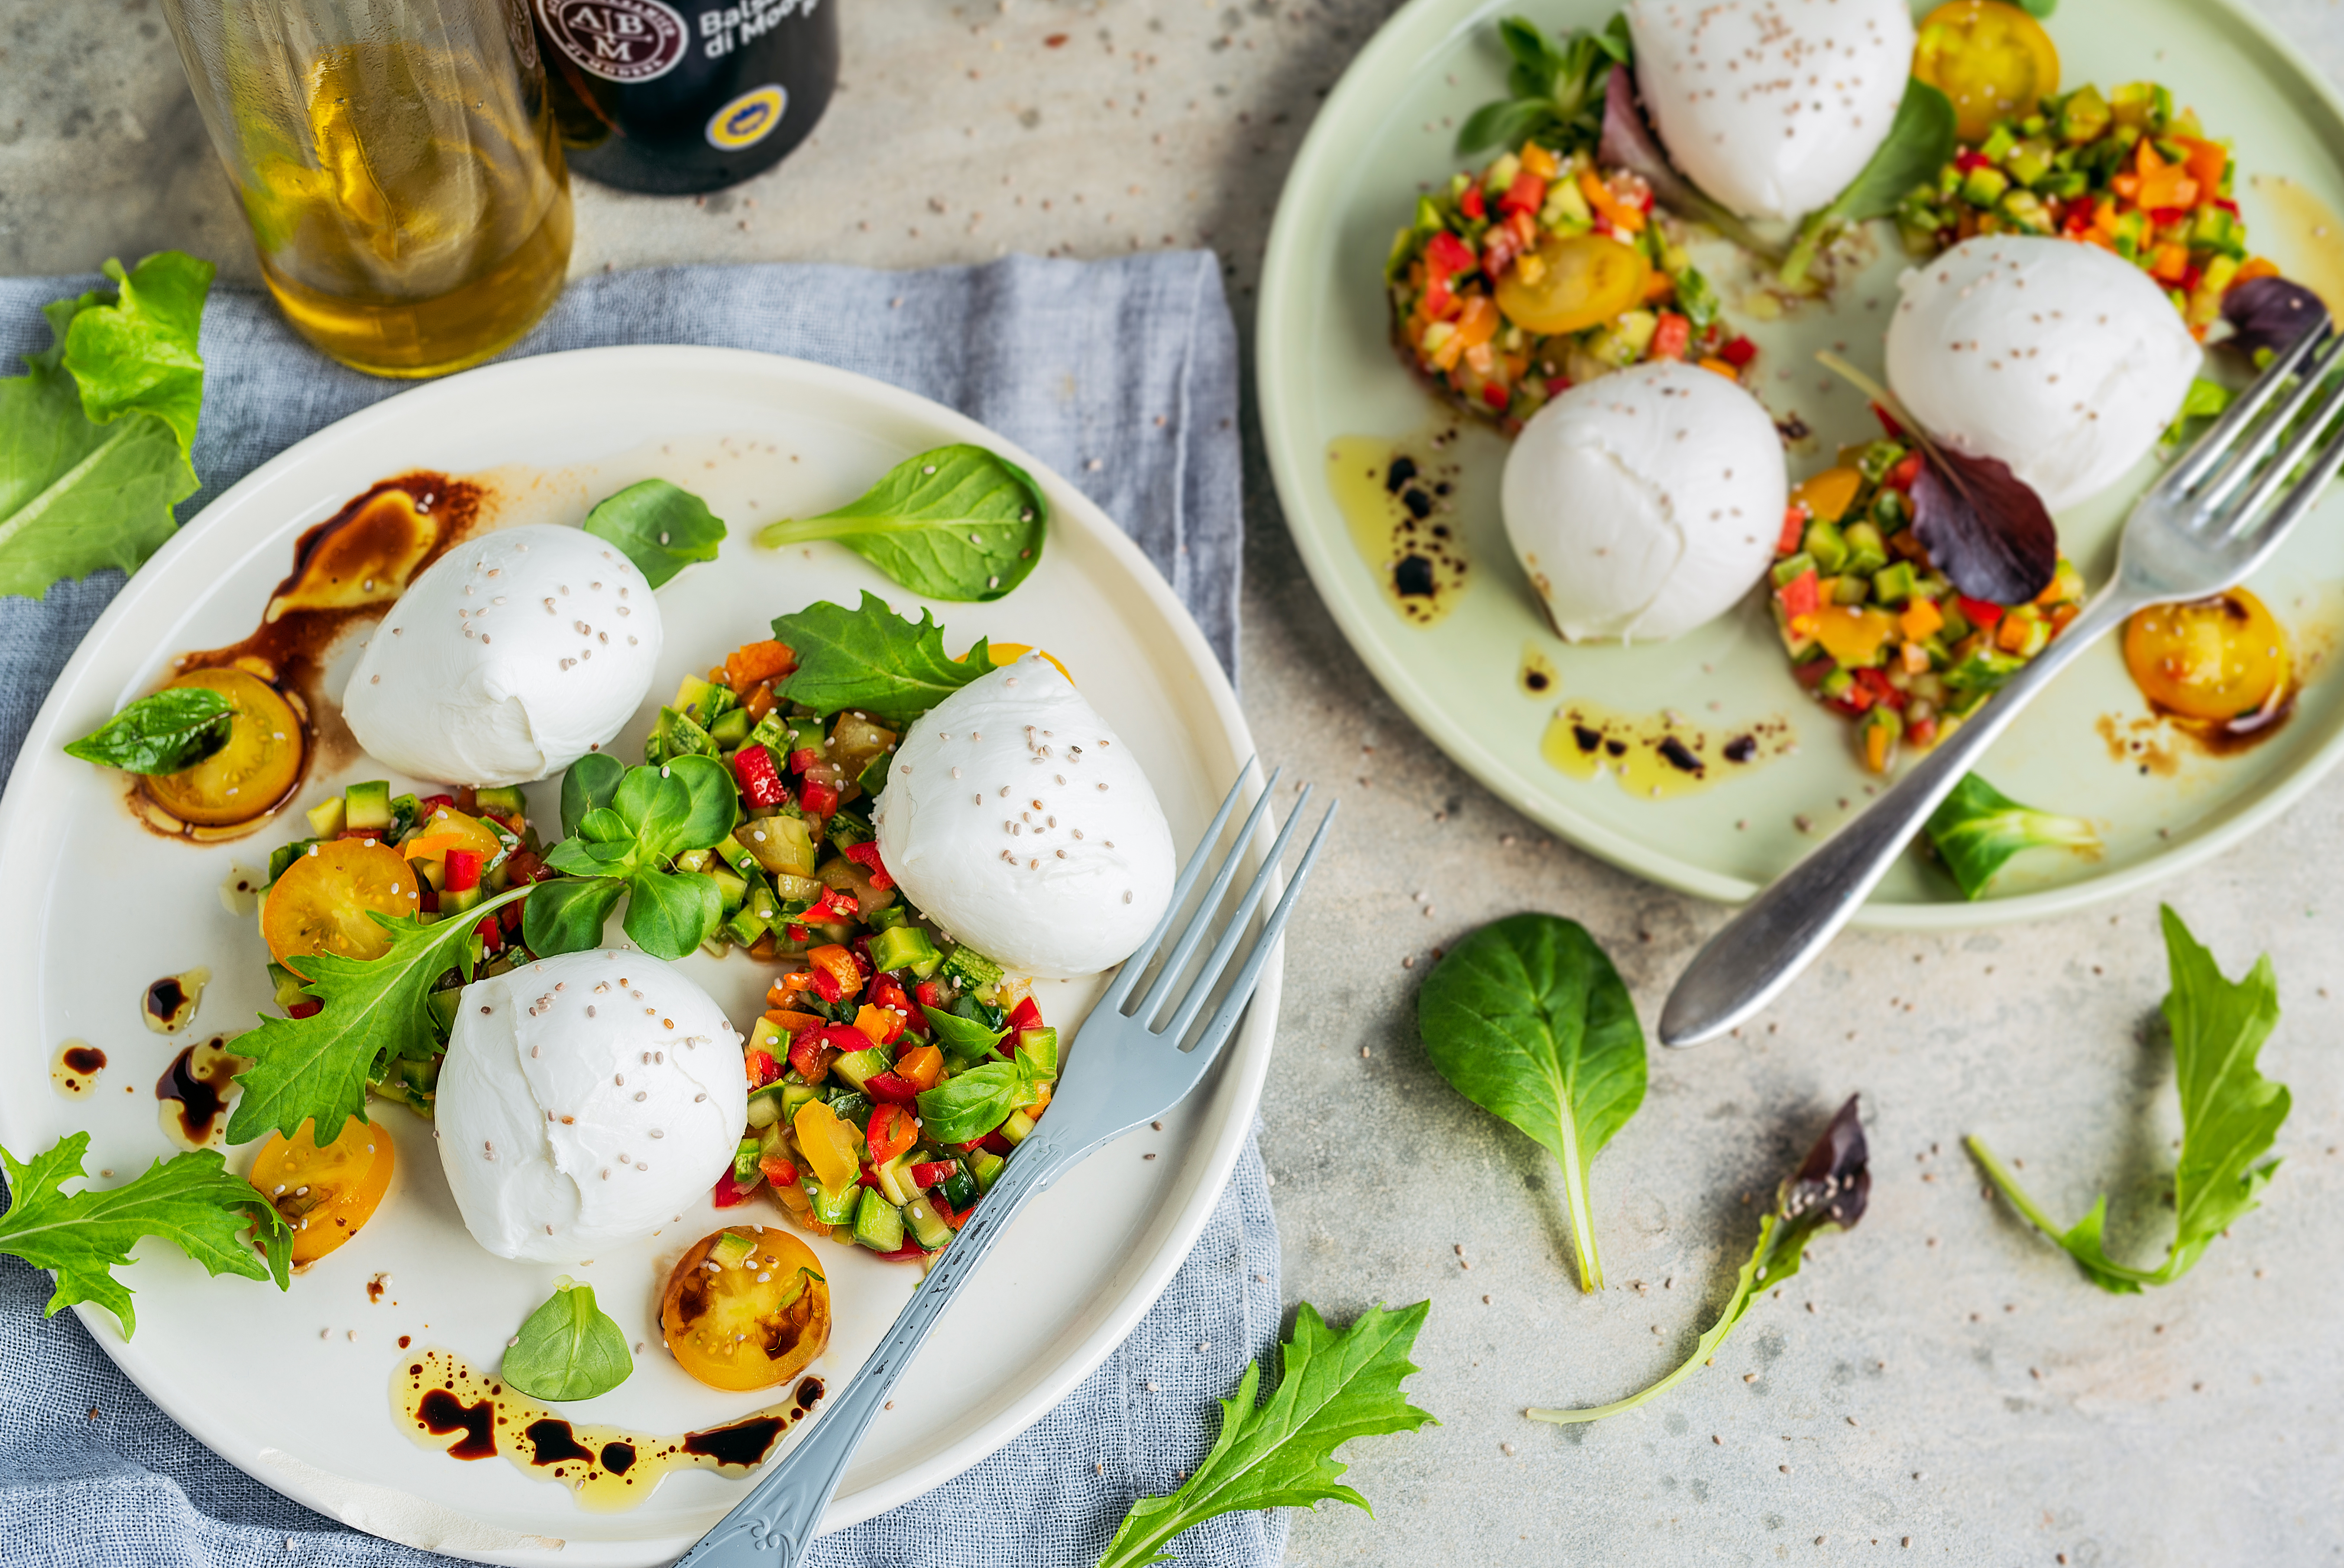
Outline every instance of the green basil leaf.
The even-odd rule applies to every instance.
[[[851,707],[900,726],[993,669],[988,645],[982,638],[961,660],[951,659],[945,652],[941,628],[924,607],[916,623],[894,613],[884,602],[866,591],[855,611],[824,601],[772,622],[775,636],[793,650],[800,663],[775,695],[808,706],[824,716]]]
[[[626,766],[615,757],[604,753],[591,753],[577,759],[565,773],[561,785],[561,815],[565,836],[578,834],[587,814],[598,807],[609,807],[626,772]]]
[[[640,872],[627,885],[629,899],[623,927],[630,938],[646,952],[662,959],[677,960],[696,950],[715,931],[722,917],[722,895],[713,878],[699,873]]]
[[[1016,1062],[995,1060],[951,1076],[935,1088],[924,1091],[917,1098],[923,1134],[931,1142],[950,1144],[974,1141],[996,1128],[1031,1098],[1032,1075]]]
[[[837,541],[864,557],[900,584],[928,597],[954,601],[990,601],[1008,593],[1034,569],[1042,552],[1048,509],[1038,486],[1024,469],[979,446],[958,444],[931,450],[900,463],[857,501],[815,518],[778,521],[760,531],[756,541],[773,549],[822,539]]]
[[[63,747],[66,754],[82,760],[138,774],[169,774],[190,768],[218,751],[229,738],[235,708],[226,694],[207,687],[187,686],[164,689],[135,701],[91,733]]]
[[[979,1061],[994,1057],[997,1047],[1008,1031],[987,1027],[984,1024],[922,1003],[920,1008],[931,1025],[933,1038],[956,1067],[963,1061]]]
[[[1561,1168],[1566,1204],[1583,1290],[1603,1287],[1589,1184],[1592,1158],[1640,1107],[1647,1084],[1646,1047],[1630,995],[1607,956],[1581,926],[1567,919],[1534,913],[1513,916],[1482,927],[1454,946],[1427,979],[1418,1001],[1419,1029],[1430,1060],[1460,1093],[1529,1134],[1552,1151]]]
[[[551,1297],[530,1314],[503,1354],[500,1371],[505,1382],[530,1398],[551,1401],[568,1401],[592,1398],[621,1385],[632,1372],[632,1361],[623,1334],[614,1320],[598,1309],[592,1287],[561,1278]]]
[[[698,497],[662,479],[649,479],[622,490],[597,505],[583,521],[584,530],[618,546],[643,573],[651,587],[657,590],[692,562],[712,561],[728,531]]]
[[[590,950],[601,946],[605,925],[625,891],[626,884],[606,877],[572,877],[540,881],[530,887],[523,910],[523,934],[526,946],[541,958],[562,953]]]

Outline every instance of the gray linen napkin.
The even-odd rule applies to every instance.
[[[1236,342],[1215,259],[1206,253],[1167,253],[1087,264],[1013,258],[979,268],[895,274],[826,266],[692,267],[591,277],[573,285],[513,356],[614,343],[716,344],[788,354],[869,374],[954,406],[1021,444],[1077,484],[1127,530],[1187,603],[1226,667],[1234,672],[1240,532]],[[1172,1489],[1206,1452],[1220,1399],[1277,1339],[1278,1247],[1261,1160],[1249,1146],[1198,1244],[1140,1328],[1053,1413],[984,1462],[922,1499],[817,1543],[812,1561],[835,1568],[1092,1564],[1132,1499]],[[43,1320],[49,1279],[10,1258],[0,1264],[0,1555],[8,1567],[218,1568],[298,1563],[413,1565],[449,1560],[355,1533],[282,1497],[201,1448],[124,1378],[70,1313]],[[206,407],[193,460],[206,487],[181,510],[182,521],[261,461],[329,422],[401,389],[328,362],[289,331],[264,296],[219,289],[205,311]],[[122,581],[113,572],[53,588],[45,602],[0,598],[0,774],[11,769],[26,728],[56,673]],[[1280,1514],[1227,1515],[1181,1539],[1184,1563],[1254,1565],[1279,1560],[1287,1529]],[[78,278],[0,279],[0,366],[49,343],[39,306],[98,283]]]

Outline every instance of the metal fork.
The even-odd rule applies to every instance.
[[[2344,336],[2332,332],[2325,311],[2157,481],[2132,511],[2122,536],[2117,572],[2069,626],[2009,680],[1981,709],[1844,828],[1768,886],[1710,939],[1677,982],[1663,1007],[1659,1032],[1666,1046],[1704,1042],[1749,1019],[1788,986],[1855,910],[1937,805],[2026,703],[2087,647],[2147,605],[2203,597],[2238,584],[2270,557],[2344,463],[2344,433],[2329,430],[2344,405],[2344,379],[2330,384],[2330,374],[2344,363]]]
[[[1064,1076],[1047,1109],[965,1226],[955,1235],[887,1333],[798,1447],[774,1464],[733,1510],[679,1561],[678,1568],[797,1568],[864,1431],[943,1313],[1028,1201],[1108,1140],[1171,1111],[1201,1081],[1242,1015],[1328,835],[1339,803],[1330,804],[1299,863],[1193,1047],[1181,1047],[1267,894],[1313,791],[1307,786],[1195,977],[1177,997],[1174,994],[1267,815],[1280,773],[1273,772],[1197,907],[1166,954],[1164,946],[1255,770],[1249,761],[1179,875],[1167,912],[1151,936],[1128,958],[1066,1052]],[[1165,958],[1144,998],[1130,1006],[1137,986],[1160,953]],[[1159,1027],[1150,1026],[1169,1008],[1172,1016]]]

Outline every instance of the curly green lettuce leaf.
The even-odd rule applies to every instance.
[[[775,696],[809,706],[823,717],[851,707],[890,723],[907,723],[994,668],[987,642],[981,638],[962,660],[945,654],[941,628],[924,607],[917,623],[901,617],[867,590],[854,611],[825,601],[773,621],[775,637],[793,651],[799,665]]]
[[[230,1273],[288,1286],[292,1230],[277,1210],[250,1183],[227,1171],[222,1155],[208,1149],[177,1154],[122,1186],[66,1194],[62,1184],[86,1177],[84,1159],[91,1137],[86,1131],[68,1135],[49,1149],[23,1163],[0,1148],[0,1163],[5,1166],[11,1206],[0,1218],[0,1250],[55,1273],[56,1285],[44,1314],[84,1300],[104,1307],[116,1317],[126,1340],[136,1332],[132,1292],[114,1278],[111,1270],[132,1261],[131,1249],[146,1236],[161,1236],[215,1275]]]
[[[1925,832],[1966,900],[1979,898],[2000,868],[2016,855],[2036,847],[2056,847],[2090,853],[2101,847],[2097,832],[2087,820],[2038,810],[2008,798],[1975,774],[1965,774],[1926,821]]]
[[[1048,511],[1039,487],[1025,470],[983,447],[957,444],[925,451],[895,466],[859,501],[813,519],[778,521],[759,531],[758,543],[773,549],[819,540],[834,540],[860,554],[898,583],[931,598],[968,602],[996,600],[1015,589],[1039,562]]]
[[[1567,919],[1532,912],[1502,919],[1475,931],[1454,947],[1427,978],[1418,1002],[1418,1026],[1429,1059],[1460,1094],[1533,1137],[1553,1154],[1560,1166],[1582,1290],[1602,1289],[1602,1271],[1594,1230],[1589,1172],[1595,1156],[1640,1108],[1647,1084],[1646,1046],[1631,996],[1608,957],[1583,927]]]
[[[1524,1411],[1529,1418],[1555,1424],[1583,1423],[1620,1413],[1647,1402],[1705,1365],[1763,1290],[1773,1289],[1800,1271],[1805,1247],[1821,1232],[1850,1229],[1861,1219],[1869,1198],[1868,1148],[1858,1114],[1858,1097],[1851,1096],[1793,1175],[1779,1188],[1774,1207],[1763,1219],[1752,1254],[1737,1273],[1734,1288],[1717,1320],[1700,1339],[1690,1356],[1670,1373],[1633,1395],[1601,1406],[1565,1410],[1532,1408]]]
[[[599,1309],[592,1288],[564,1276],[557,1280],[554,1294],[531,1313],[502,1356],[500,1371],[505,1381],[528,1397],[555,1402],[593,1398],[625,1382],[634,1368],[625,1336],[612,1319]]]
[[[199,487],[188,456],[202,398],[203,365],[197,345],[203,302],[216,268],[177,251],[161,252],[126,272],[116,259],[105,263],[115,291],[96,290],[45,308],[55,342],[45,352],[25,356],[26,375],[0,379],[0,593],[44,597],[50,584],[111,566],[133,572],[176,528],[172,508]]]
[[[652,588],[658,589],[692,562],[713,561],[728,530],[699,497],[664,480],[649,478],[613,494],[594,507],[583,522],[584,530],[618,546],[643,574]]]
[[[2280,1162],[2265,1157],[2291,1108],[2290,1091],[2258,1072],[2258,1057],[2279,1017],[2274,970],[2266,954],[2241,981],[2230,982],[2170,906],[2161,907],[2161,923],[2168,952],[2170,988],[2162,1007],[2171,1037],[2184,1133],[2173,1181],[2177,1229],[2163,1264],[2150,1270],[2117,1263],[2104,1249],[2107,1195],[2100,1195],[2082,1220],[2064,1229],[2021,1187],[2011,1171],[1975,1134],[1965,1141],[1990,1179],[2026,1218],[2069,1252],[2090,1280],[2112,1293],[2138,1293],[2144,1286],[2170,1284],[2189,1271],[2223,1229],[2254,1209]]]
[[[1417,1369],[1407,1360],[1430,1305],[1427,1300],[1395,1311],[1372,1307],[1344,1330],[1332,1330],[1308,1301],[1298,1308],[1293,1337],[1281,1347],[1281,1369],[1277,1389],[1257,1406],[1261,1364],[1249,1364],[1236,1392],[1224,1402],[1219,1435],[1201,1464],[1173,1495],[1142,1498],[1130,1508],[1098,1568],[1132,1568],[1177,1560],[1165,1547],[1182,1532],[1227,1512],[1343,1501],[1373,1514],[1367,1498],[1339,1481],[1347,1467],[1334,1459],[1334,1450],[1352,1439],[1420,1429],[1437,1421],[1408,1401],[1399,1384]]]
[[[229,738],[235,707],[224,693],[206,686],[166,688],[134,702],[93,733],[64,746],[66,754],[87,762],[140,774],[167,774],[188,769],[218,751]]]

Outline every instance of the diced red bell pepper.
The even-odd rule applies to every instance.
[[[1776,554],[1784,556],[1796,553],[1802,546],[1809,514],[1803,506],[1794,503],[1786,507],[1782,530],[1777,541]]]
[[[1678,360],[1684,359],[1691,342],[1691,322],[1685,316],[1673,312],[1663,312],[1659,315],[1658,321],[1649,349],[1650,359]]]
[[[1915,450],[1909,453],[1890,469],[1881,481],[1884,487],[1902,491],[1909,491],[1918,475],[1925,460],[1922,452]]]
[[[1901,424],[1886,409],[1875,402],[1870,405],[1871,410],[1881,424],[1887,435],[1893,439],[1903,440],[1906,434]]]
[[[1955,602],[1965,618],[1977,627],[1990,629],[1996,625],[2005,613],[2005,607],[1992,602],[1971,598],[1965,595],[1956,595]]]
[[[813,816],[827,817],[834,813],[838,804],[839,792],[836,787],[826,782],[808,777],[802,784],[800,789],[800,804],[806,813]]]
[[[286,1010],[288,1017],[297,1019],[311,1017],[322,1011],[323,1002],[314,997],[303,996],[288,1005]]]
[[[1510,216],[1518,212],[1534,215],[1542,207],[1547,191],[1547,180],[1525,169],[1520,172],[1499,199],[1500,211]]]
[[[914,995],[921,1005],[927,1007],[944,1007],[943,987],[939,982],[933,980],[922,980],[914,986]]]
[[[910,1167],[910,1173],[914,1183],[924,1189],[935,1186],[950,1179],[960,1168],[957,1161],[943,1160],[916,1163]]]
[[[1835,661],[1826,655],[1794,667],[1794,677],[1803,688],[1812,691],[1820,685],[1836,667]]]
[[[990,1152],[1005,1158],[1013,1153],[1015,1148],[1000,1130],[996,1129],[986,1134],[981,1141],[983,1147]]]
[[[464,892],[479,887],[484,857],[480,852],[450,848],[443,858],[443,892]]]
[[[866,1130],[867,1148],[874,1165],[883,1164],[911,1148],[916,1138],[917,1131],[913,1116],[900,1105],[890,1102],[874,1106]]]
[[[1975,148],[1963,147],[1956,150],[1955,159],[1957,168],[1965,173],[1980,168],[1992,167],[1992,160]]]
[[[859,903],[852,893],[842,889],[826,889],[823,895],[801,917],[806,922],[823,924],[849,922],[859,919],[860,908]]]
[[[790,753],[788,758],[788,765],[791,772],[802,774],[817,765],[821,760],[821,754],[811,748],[800,748]]]
[[[1487,216],[1484,192],[1479,183],[1470,186],[1460,200],[1460,208],[1469,218],[1480,219]]]
[[[336,835],[338,840],[355,840],[369,843],[383,842],[384,837],[383,830],[371,828],[366,830],[346,828]]]
[[[771,1053],[761,1048],[753,1048],[744,1052],[744,1063],[748,1080],[752,1087],[762,1087],[777,1080],[782,1075],[782,1069]]]
[[[484,956],[500,953],[506,944],[503,930],[496,914],[480,918],[475,928],[475,936],[480,940]]]
[[[810,940],[813,935],[811,928],[805,925],[793,922],[786,926],[786,933],[789,938],[793,941],[803,942]],[[826,999],[835,1000],[834,996]]]
[[[1473,269],[1475,263],[1473,252],[1457,235],[1444,229],[1433,236],[1427,247],[1425,256],[1429,274],[1445,277]]]
[[[1503,384],[1496,381],[1485,382],[1481,391],[1481,398],[1486,405],[1497,410],[1503,411],[1510,404],[1510,393]]]
[[[1925,719],[1909,722],[1906,730],[1906,736],[1915,746],[1925,746],[1933,743],[1937,734],[1939,724],[1935,719]]]
[[[810,1027],[798,1031],[791,1039],[787,1052],[790,1064],[808,1084],[819,1084],[826,1079],[832,1064],[839,1053],[825,1037],[826,1029],[819,1027]]]
[[[924,1037],[929,1032],[929,1026],[924,1014],[914,1007],[900,983],[890,975],[882,975],[873,980],[869,992],[870,1004],[896,1014],[904,1019],[904,1028],[913,1034]]]
[[[913,1261],[921,1259],[927,1256],[926,1251],[915,1241],[908,1241],[894,1251],[876,1255],[881,1261]]]
[[[874,840],[846,845],[842,852],[847,859],[865,868],[874,889],[885,890],[895,887],[895,882],[882,862],[878,846]]]
[[[874,1099],[893,1106],[909,1107],[916,1104],[919,1091],[914,1086],[893,1070],[874,1074],[865,1080],[863,1090]]]
[[[1007,1024],[1013,1031],[1044,1027],[1040,1008],[1029,994],[1021,999],[1007,1016]]]
[[[1758,351],[1757,346],[1746,337],[1738,336],[1722,344],[1717,355],[1737,369],[1745,368],[1756,358]]]
[[[746,745],[732,757],[732,766],[744,797],[752,806],[778,808],[788,801],[787,788],[780,777],[770,751],[763,744]]]
[[[777,1155],[762,1158],[758,1167],[768,1184],[777,1188],[796,1186],[800,1179],[797,1167],[785,1158]]]
[[[1777,590],[1777,596],[1786,614],[1794,619],[1801,616],[1816,614],[1820,607],[1820,584],[1817,572],[1811,568]]]
[[[736,1181],[732,1171],[728,1169],[717,1179],[712,1190],[713,1205],[720,1209],[734,1207],[745,1201],[754,1190],[757,1183],[753,1182],[745,1185]]]
[[[1867,691],[1874,701],[1894,710],[1902,710],[1909,700],[1907,693],[1894,686],[1884,672],[1877,668],[1864,667],[1854,671],[1856,688]]]
[[[418,803],[416,820],[419,824],[429,822],[435,813],[440,810],[455,811],[457,804],[455,797],[446,794],[434,794],[420,797]]]

